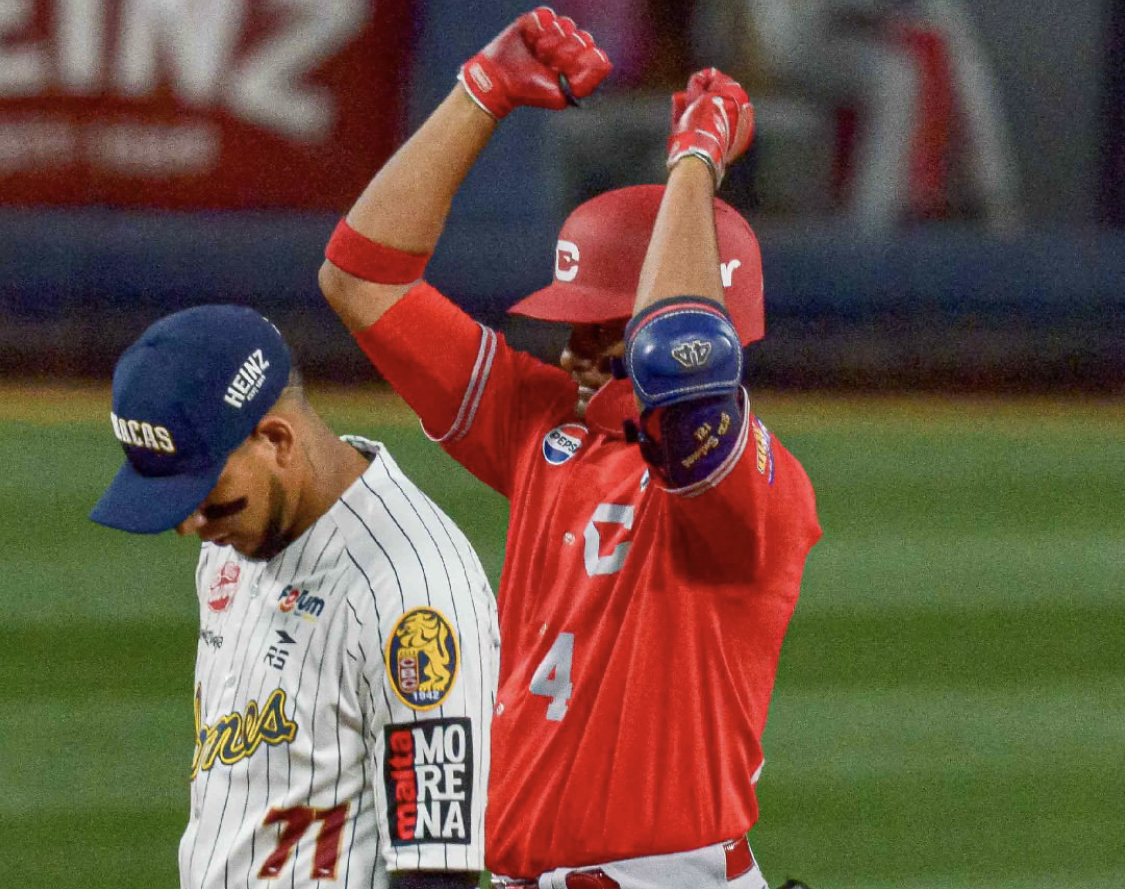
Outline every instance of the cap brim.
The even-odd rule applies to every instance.
[[[155,534],[170,530],[189,516],[206,498],[217,482],[223,468],[222,464],[202,475],[176,475],[164,477],[141,476],[127,461],[89,514],[91,520],[108,527],[133,533]]]
[[[530,294],[509,308],[507,312],[546,321],[569,323],[598,323],[612,320],[627,319],[632,315],[633,306],[622,301],[618,302],[601,290],[572,284],[560,284],[556,282]]]

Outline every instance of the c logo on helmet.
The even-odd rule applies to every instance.
[[[575,243],[560,239],[557,243],[556,253],[555,276],[557,280],[568,282],[574,280],[578,273],[579,249]]]

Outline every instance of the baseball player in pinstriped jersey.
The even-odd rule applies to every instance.
[[[122,357],[115,372],[112,425],[129,458],[90,516],[97,522],[132,532],[153,533],[173,528],[204,540],[196,574],[200,621],[195,683],[190,819],[178,852],[182,889],[277,885],[432,889],[476,886],[483,863],[483,824],[498,646],[494,599],[475,551],[449,518],[404,475],[381,443],[332,434],[306,402],[281,335],[258,313],[232,306],[203,306],[170,316],[152,326]]]

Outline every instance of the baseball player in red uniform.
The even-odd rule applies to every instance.
[[[483,481],[511,499],[510,526],[499,597],[502,649],[486,827],[486,863],[497,885],[610,889],[766,889],[745,835],[758,816],[755,788],[764,760],[760,745],[783,637],[794,608],[806,555],[820,535],[812,487],[802,467],[754,413],[742,381],[743,345],[764,335],[759,246],[744,219],[713,196],[727,167],[751,143],[752,109],[741,86],[713,68],[697,73],[673,99],[667,185],[614,190],[577,208],[559,234],[554,283],[517,304],[513,311],[573,325],[560,368],[541,363],[474,321],[421,278],[454,194],[501,119],[519,104],[558,109],[591,93],[611,68],[589,34],[544,7],[523,15],[461,68],[458,86],[377,174],[330,239],[320,281],[326,297],[379,370],[420,415],[425,432]]]
[[[307,401],[284,340],[274,326],[250,308],[202,305],[160,319],[122,356],[115,371],[112,425],[128,459],[90,516],[103,525],[141,534],[174,529],[203,540],[196,576],[200,621],[194,692],[194,742],[188,737],[192,809],[179,849],[181,889],[228,889],[235,886],[358,887],[365,889],[466,889],[477,886],[483,865],[484,808],[499,643],[493,597],[480,562],[461,531],[404,475],[382,443],[332,434]]]

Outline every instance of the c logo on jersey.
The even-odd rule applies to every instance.
[[[588,431],[584,425],[571,423],[561,425],[548,432],[544,438],[542,447],[544,458],[552,465],[559,465],[563,464],[572,458],[584,444]]]
[[[210,610],[214,612],[223,612],[230,606],[237,588],[240,572],[240,566],[233,562],[228,562],[221,567],[210,584],[207,603]]]
[[[438,707],[448,696],[455,681],[460,660],[457,634],[443,615],[429,607],[419,607],[406,612],[397,622],[386,648],[386,669],[396,694],[403,703],[415,710],[428,710]]]

